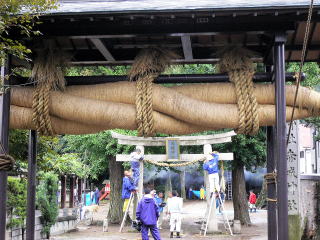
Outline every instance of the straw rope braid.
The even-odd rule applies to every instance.
[[[265,182],[266,192],[267,192],[268,185],[271,184],[276,184],[277,180],[277,174],[274,170],[274,172],[268,173],[264,175]],[[273,199],[266,197],[266,201],[273,202],[277,202],[277,199]]]
[[[42,135],[51,136],[56,135],[52,127],[49,110],[50,90],[65,90],[65,85],[64,72],[62,66],[64,66],[67,61],[67,56],[66,56],[60,52],[56,52],[50,47],[45,51],[40,52],[34,62],[31,81],[36,83],[35,90],[33,94],[33,98],[32,111],[33,109],[32,121],[35,126],[38,133]]]
[[[52,128],[49,110],[50,88],[50,86],[46,85],[38,85],[35,90],[34,92],[33,99],[33,103],[32,107],[33,111],[33,116],[32,120],[35,125],[37,130],[39,134],[44,135],[50,136],[54,135],[54,132]]]
[[[237,133],[253,135],[257,134],[259,127],[258,104],[257,100],[253,93],[253,83],[252,79],[254,74],[253,64],[249,56],[249,54],[246,50],[237,48],[231,48],[226,50],[221,59],[220,65],[220,69],[227,72],[229,76],[230,81],[235,84],[235,90],[237,98],[237,102],[239,114],[239,126],[237,130],[236,129]]]
[[[206,157],[205,157],[195,160],[187,162],[177,163],[173,163],[159,162],[147,159],[145,159],[143,160],[151,164],[163,167],[181,167],[191,165],[201,161],[205,161],[206,159]]]
[[[292,128],[293,119],[296,106],[297,99],[300,85],[302,73],[302,69],[304,65],[305,58],[307,47],[309,41],[310,33],[309,35],[310,29],[311,19],[312,17],[314,2],[315,1],[311,0],[310,3],[308,14],[307,21],[304,38],[303,45],[299,68],[299,71],[297,75],[297,84],[294,98],[294,102],[292,110],[290,123],[289,125],[289,129],[287,137],[287,145],[288,145],[291,132]]]
[[[6,153],[6,152],[1,142],[0,141],[0,145],[1,151],[4,153],[0,154],[0,171],[8,171],[12,169],[14,165],[15,161],[15,159],[13,157]]]
[[[136,119],[138,134],[138,136],[142,136],[149,137],[154,135],[155,131],[153,111],[153,97],[152,99],[153,91],[153,82],[165,69],[170,63],[170,61],[174,54],[166,50],[158,48],[154,48],[150,49],[145,49],[141,51],[135,59],[134,63],[130,71],[129,76],[130,81],[136,81]]]

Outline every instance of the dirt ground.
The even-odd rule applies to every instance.
[[[222,234],[208,235],[205,237],[199,235],[200,225],[205,213],[206,205],[205,201],[195,200],[191,201],[185,201],[184,206],[182,228],[182,236],[183,238],[192,240],[201,238],[206,239],[220,239],[227,240],[231,239],[252,240],[267,240],[267,212],[264,210],[258,210],[257,213],[250,213],[252,225],[248,227],[242,227],[241,234],[231,236],[227,234],[224,228],[222,215],[216,214],[219,221],[219,229]],[[86,226],[80,223],[77,231],[72,232],[52,237],[53,240],[81,240],[79,239],[94,240],[106,239],[115,240],[136,240],[141,239],[140,233],[136,232],[129,226],[124,228],[123,233],[119,233],[119,225],[109,225],[108,232],[102,232],[102,221],[107,215],[108,207],[108,203],[103,203],[99,208],[98,212],[94,214],[94,223],[98,223],[96,225]],[[163,227],[160,231],[162,239],[169,239],[169,225],[167,220],[164,220]],[[229,220],[233,218],[233,211],[232,202],[225,202],[225,211]],[[151,236],[150,239],[154,239]]]

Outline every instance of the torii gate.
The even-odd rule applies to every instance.
[[[173,138],[178,140],[181,146],[203,145],[203,154],[180,154],[180,160],[185,162],[197,160],[202,158],[203,156],[212,152],[212,148],[211,144],[217,144],[221,143],[232,142],[231,137],[236,135],[234,131],[230,131],[230,132],[218,134],[211,135],[191,136],[178,136]],[[134,145],[141,150],[144,155],[144,146],[165,146],[168,138],[164,137],[140,137],[124,135],[112,132],[112,137],[118,140],[118,144],[129,145]],[[215,213],[217,205],[213,204],[208,225],[208,233],[218,232],[218,224]],[[143,158],[159,162],[164,162],[168,161],[167,155],[163,154],[153,154],[149,155],[145,155]],[[141,197],[143,193],[143,184],[144,164],[140,162],[140,175],[138,187],[138,192]],[[206,191],[207,207],[210,203],[210,194],[208,180],[208,176],[206,170],[204,176],[206,184]],[[233,153],[219,153],[219,160],[233,160]],[[116,154],[116,161],[130,161],[130,155]]]

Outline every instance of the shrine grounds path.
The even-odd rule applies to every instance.
[[[267,240],[267,212],[264,210],[260,210],[256,213],[250,213],[252,225],[248,227],[242,227],[242,231],[241,234],[231,236],[225,233],[222,217],[221,215],[217,215],[219,222],[219,230],[221,230],[221,234],[215,235],[207,235],[207,237],[203,237],[199,235],[201,220],[203,218],[206,207],[205,201],[197,200],[193,200],[184,202],[184,210],[182,226],[183,232],[182,238],[190,240],[201,239],[210,239],[227,240],[231,239],[250,240]],[[102,232],[102,221],[107,215],[108,207],[108,203],[102,203],[97,213],[94,214],[94,225],[89,226],[81,225],[78,226],[78,231],[68,233],[52,237],[51,240],[100,240],[104,239],[113,240],[137,240],[141,239],[141,235],[128,227],[124,229],[123,233],[119,233],[119,225],[109,225],[109,232]],[[169,239],[169,225],[167,220],[164,220],[163,228],[160,232],[163,240]],[[226,211],[229,219],[233,219],[233,209],[232,202],[228,201],[225,204]],[[151,236],[150,239],[154,239]]]

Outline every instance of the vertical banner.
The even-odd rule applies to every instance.
[[[287,171],[288,187],[288,214],[290,215],[294,215],[299,214],[299,199],[300,181],[300,177],[299,172],[300,174],[299,163],[299,146],[298,139],[299,121],[297,120],[298,121],[293,121],[292,128],[289,138],[289,140],[287,148],[287,165],[288,173]],[[288,137],[288,133],[289,125],[287,125],[287,135]]]

